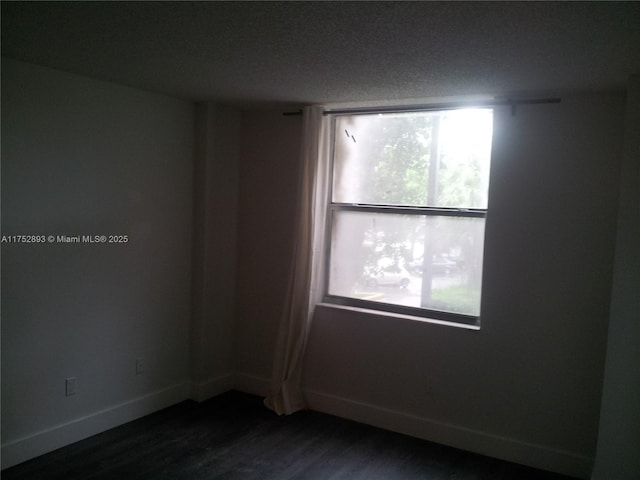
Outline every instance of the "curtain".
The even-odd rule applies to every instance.
[[[280,415],[293,413],[306,407],[301,385],[303,358],[314,307],[321,297],[322,259],[328,175],[328,120],[323,114],[323,108],[319,106],[310,106],[303,109],[303,135],[298,193],[299,202],[295,222],[294,254],[283,312],[279,329],[273,368],[270,394],[265,400],[265,405]]]

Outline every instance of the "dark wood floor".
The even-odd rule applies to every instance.
[[[320,480],[410,480],[418,479],[441,480],[515,479],[565,480],[569,478],[462,451],[311,411],[297,413],[287,417],[279,417],[263,407],[260,398],[236,392],[230,392],[200,404],[188,401],[21,464],[1,472],[4,480],[32,479],[55,480],[93,479],[186,480],[255,480],[315,479]]]

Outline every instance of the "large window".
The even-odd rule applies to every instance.
[[[333,139],[331,193],[328,207],[327,270],[326,301],[335,303],[471,324],[477,323],[480,313],[484,233],[490,167],[493,111],[485,108],[440,111],[337,115],[333,117]]]

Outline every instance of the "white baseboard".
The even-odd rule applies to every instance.
[[[585,479],[590,479],[593,463],[592,458],[569,452],[549,448],[458,426],[320,392],[305,390],[305,397],[310,409],[461,449],[517,463]],[[236,373],[213,378],[201,383],[184,382],[37,433],[1,445],[2,469],[6,468],[136,419],[189,398],[200,402],[232,389],[259,396],[267,396],[270,389],[270,380],[244,373]]]
[[[310,409],[363,423],[461,449],[512,462],[589,480],[594,459],[574,453],[552,449],[544,446],[527,443],[516,439],[500,437],[495,435],[404,413],[319,392],[305,390],[305,397]]]
[[[234,385],[234,374],[227,374],[221,376],[209,379],[203,382],[191,382],[190,398],[198,402],[202,402],[223,393],[233,389]]]
[[[233,388],[238,391],[264,397],[268,395],[270,391],[270,380],[260,377],[254,376],[249,374],[236,372],[234,376],[234,381]]]
[[[2,470],[30,459],[102,432],[162,409],[185,400],[189,397],[189,382],[183,382],[134,399],[51,428],[22,438],[5,443],[1,447],[1,454]]]

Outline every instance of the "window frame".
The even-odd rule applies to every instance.
[[[368,115],[378,113],[393,113],[416,112],[411,109],[404,110],[395,108],[391,111],[380,111],[366,109],[359,112],[347,111],[326,112],[330,117],[329,135],[330,147],[328,152],[329,160],[324,244],[322,286],[323,291],[322,300],[326,304],[363,309],[375,312],[383,312],[387,314],[396,314],[412,317],[426,321],[431,319],[456,324],[479,327],[480,323],[480,315],[472,315],[447,311],[367,300],[333,294],[329,293],[332,235],[334,216],[337,212],[345,211],[403,215],[432,216],[446,216],[458,218],[481,218],[486,221],[488,208],[472,208],[438,207],[407,205],[333,202],[334,169],[336,144],[336,120],[338,116]],[[426,108],[422,111],[439,112],[469,108],[469,106],[461,106],[454,108]],[[495,110],[494,108],[482,106],[478,108]],[[482,289],[479,300],[482,302]]]

